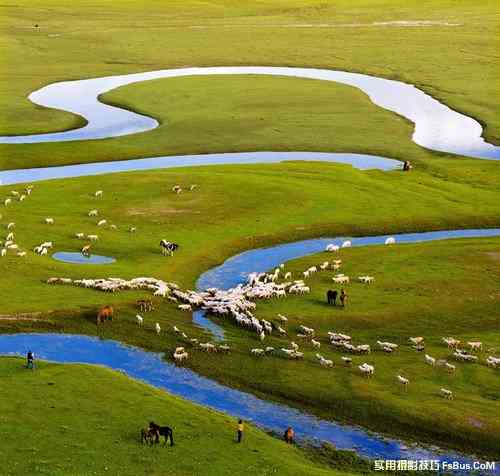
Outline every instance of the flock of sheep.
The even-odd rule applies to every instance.
[[[287,294],[305,294],[311,291],[305,280],[318,271],[339,271],[343,260],[337,259],[310,267],[302,272],[301,279],[292,280],[292,271],[285,272],[283,263],[270,273],[250,273],[245,283],[226,290],[212,288],[202,291],[182,290],[174,283],[154,278],[142,277],[126,280],[119,278],[89,279],[49,278],[47,284],[66,284],[110,292],[126,290],[145,290],[176,303],[179,309],[188,312],[199,309],[213,315],[231,318],[236,324],[256,333],[261,342],[274,333],[281,337],[288,337],[287,325],[288,319],[280,314],[276,323],[255,317],[256,299],[286,298]],[[325,337],[332,349],[355,355],[370,354],[373,348],[370,344],[353,344],[351,336],[330,330]],[[442,340],[453,352],[453,357],[459,362],[477,362],[479,357],[472,352],[482,352],[482,342],[468,341],[470,353],[460,348],[461,342],[451,337]],[[292,359],[304,359],[304,351],[292,340],[287,347],[275,348],[271,346],[259,347],[250,349],[251,354],[257,356],[276,354]],[[318,352],[322,343],[312,328],[300,325],[296,337]],[[227,345],[217,345],[209,342],[201,343],[196,339],[190,339],[174,325],[172,330],[186,341],[207,352],[230,351]],[[5,256],[8,250],[15,250],[20,257],[26,255],[14,241],[14,222],[7,225],[7,234],[4,242],[0,242],[0,255]],[[452,374],[456,370],[456,366],[444,360],[425,354],[424,361],[431,366],[442,367]],[[12,191],[10,197],[4,200],[4,205],[9,206],[14,198],[21,202],[32,193],[33,186],[28,186],[23,193]],[[377,340],[376,345],[381,351],[391,354],[399,348],[399,344]],[[362,376],[370,377],[375,374],[375,366],[364,362],[357,367]],[[325,251],[334,253],[353,245],[349,239],[340,245],[328,244]],[[174,360],[180,363],[189,357],[184,347],[177,347],[173,355]],[[315,356],[321,367],[334,368],[334,362],[317,352]],[[34,248],[35,253],[45,255],[53,244],[47,240]],[[334,283],[345,284],[350,283],[350,277],[338,272],[331,278]],[[410,337],[410,341],[417,351],[424,350],[424,337]],[[500,367],[500,359],[491,355],[486,358],[486,365],[495,368]],[[78,232],[75,236],[79,239],[86,239],[92,242],[98,240],[98,235]],[[398,374],[395,378],[406,390],[410,382],[408,378]],[[374,282],[374,276],[363,275],[358,277],[358,281],[367,284]],[[453,391],[441,387],[440,392],[444,398],[453,399]],[[352,366],[352,357],[344,355],[340,358],[344,366]],[[96,217],[100,214],[96,208],[88,212],[88,217]],[[95,224],[99,227],[107,225],[107,219],[101,219]],[[395,244],[395,237],[385,239],[385,245]],[[55,221],[51,216],[45,219],[46,225],[53,225]],[[138,314],[136,318],[139,326],[143,326],[144,318]],[[177,194],[182,193],[182,188],[176,185],[171,190]],[[162,330],[160,324],[156,322],[155,330],[159,335]],[[94,193],[95,199],[103,196],[103,190]],[[130,227],[129,232],[136,232],[135,227]],[[195,184],[188,189],[195,190]],[[108,226],[115,229],[115,225]]]

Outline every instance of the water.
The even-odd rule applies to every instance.
[[[475,238],[500,236],[500,228],[494,229],[471,229],[428,232],[359,237],[341,237],[312,239],[250,250],[229,258],[222,264],[205,272],[201,275],[196,284],[196,290],[204,290],[211,287],[222,289],[228,289],[245,282],[249,272],[264,272],[276,267],[281,263],[324,251],[327,245],[333,243],[340,246],[344,240],[350,240],[353,247],[364,246],[383,245],[388,236],[394,236],[396,240],[395,246],[404,243],[426,242],[438,240],[458,238]],[[224,330],[205,316],[204,311],[195,311],[193,315],[193,322],[211,332],[215,339],[220,340],[224,338]],[[337,253],[325,253],[325,256],[337,256]],[[343,251],[339,251],[340,257]]]
[[[130,171],[136,171],[165,168],[215,165],[236,164],[277,163],[290,160],[334,162],[349,165],[362,170],[369,169],[390,170],[401,169],[402,163],[396,160],[375,156],[360,154],[353,154],[306,152],[246,152],[244,153],[227,153],[199,155],[170,156],[84,164],[65,166],[20,169],[0,171],[0,184],[7,185],[45,180],[87,176]]]
[[[254,66],[239,66],[237,67],[212,67],[169,69],[155,71],[55,83],[44,87],[30,94],[29,99],[36,104],[66,111],[79,115],[86,119],[87,123],[84,127],[63,132],[29,135],[6,136],[0,137],[0,143],[30,143],[83,140],[91,140],[122,136],[147,131],[158,127],[158,122],[150,117],[99,102],[98,97],[103,94],[119,87],[152,79],[207,75],[264,75],[293,77],[336,82],[355,87],[366,93],[374,104],[403,116],[416,125],[412,138],[415,143],[432,150],[488,159],[500,159],[500,147],[487,143],[482,137],[482,127],[476,120],[455,111],[410,84],[362,74],[331,70],[306,68]]]
[[[394,459],[437,459],[443,461],[459,461],[466,462],[472,460],[452,452],[444,452],[415,445],[408,445],[399,440],[387,438],[366,431],[358,427],[323,420],[285,405],[268,402],[247,393],[227,387],[186,369],[162,360],[162,355],[148,352],[110,340],[101,340],[97,338],[79,335],[57,334],[14,334],[0,336],[0,355],[25,355],[29,349],[34,350],[36,358],[63,363],[81,363],[102,365],[121,372],[191,401],[254,423],[263,428],[280,433],[289,425],[293,426],[299,439],[310,439],[314,442],[329,442],[341,449],[355,449],[359,454],[369,458]]]
[[[88,256],[84,256],[79,252],[55,252],[52,256],[55,260],[69,263],[78,264],[108,264],[116,262],[115,258],[104,256],[92,254]]]

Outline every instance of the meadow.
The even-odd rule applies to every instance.
[[[172,303],[155,300],[157,310],[147,314],[145,330],[137,328],[135,302],[144,292],[106,294],[80,288],[44,284],[48,277],[154,276],[192,289],[200,274],[238,252],[261,246],[319,236],[355,236],[433,230],[500,226],[499,163],[431,152],[411,142],[413,126],[401,117],[374,106],[362,92],[346,86],[303,79],[230,76],[222,78],[202,77],[149,81],[106,93],[100,100],[156,117],[161,126],[153,131],[119,138],[85,142],[14,145],[0,145],[0,170],[181,154],[262,150],[285,151],[299,150],[365,153],[412,161],[415,167],[411,173],[356,170],[339,164],[292,162],[269,165],[214,166],[126,173],[36,183],[31,197],[0,209],[0,227],[15,221],[16,242],[29,253],[22,259],[11,253],[0,259],[0,333],[33,331],[74,332],[105,337],[168,353],[181,343],[171,329],[176,324],[191,337],[211,339]],[[353,71],[409,82],[456,110],[476,118],[485,126],[484,136],[494,143],[499,141],[498,40],[494,33],[498,15],[495,1],[349,1],[283,0],[187,2],[136,1],[74,2],[68,6],[57,0],[22,1],[0,7],[0,37],[3,45],[0,75],[0,135],[65,130],[85,124],[81,117],[35,106],[25,96],[51,82],[187,66],[244,65],[302,66]],[[439,358],[451,357],[440,337],[480,340],[494,354],[500,346],[499,238],[342,250],[343,272],[355,276],[366,273],[377,277],[373,286],[350,285],[351,301],[346,309],[327,307],[324,294],[332,285],[329,272],[310,279],[311,295],[258,303],[258,317],[275,320],[278,312],[289,316],[290,339],[269,338],[269,346],[285,347],[301,323],[315,328],[321,337],[321,353],[335,361],[334,370],[321,368],[308,347],[304,361],[292,362],[276,356],[257,360],[248,350],[260,345],[253,335],[219,318],[233,352],[226,356],[205,354],[192,348],[186,365],[204,375],[275,401],[282,401],[325,417],[358,423],[381,432],[497,457],[500,444],[499,372],[484,366],[485,350],[478,364],[459,364],[453,376],[427,366],[407,342],[410,336],[425,335],[428,353]],[[6,380],[7,428],[15,427],[18,412],[25,411],[29,436],[41,427],[40,402],[62,395],[62,411],[43,419],[45,427],[22,459],[17,443],[9,441],[0,451],[12,464],[12,474],[47,474],[102,473],[104,465],[114,474],[160,473],[171,456],[154,450],[147,459],[135,440],[137,407],[146,422],[153,408],[196,442],[200,428],[209,433],[215,445],[200,444],[196,453],[181,444],[171,474],[193,474],[206,464],[214,474],[240,474],[246,466],[262,474],[322,474],[333,472],[310,461],[299,450],[289,449],[256,429],[248,431],[253,452],[240,452],[230,444],[233,421],[102,369],[44,364],[35,384],[16,359],[0,359],[0,371]],[[354,368],[342,367],[339,354],[328,346],[325,335],[329,329],[352,334],[356,342],[394,341],[401,349],[390,355],[378,351],[354,361],[374,363],[377,371],[373,379],[363,379]],[[68,265],[30,252],[43,241],[53,241],[56,251],[78,251],[84,243],[74,237],[77,232],[100,234],[92,252],[117,258],[112,266]],[[125,436],[107,452],[92,460],[97,433],[106,441],[115,441],[116,427],[126,425]],[[118,315],[113,325],[95,327],[95,309],[104,304],[114,304]],[[322,254],[285,264],[295,274],[327,258]],[[157,243],[163,237],[182,245],[173,258],[162,257]],[[56,438],[60,436],[79,457],[58,461]],[[118,229],[99,228],[87,212],[94,208]],[[454,390],[455,399],[449,403],[437,395],[440,385]],[[407,393],[400,389],[394,377],[400,372],[411,380]],[[24,186],[0,186],[1,199]],[[71,441],[64,426],[78,427],[78,441]],[[113,387],[113,406],[98,406]],[[187,191],[176,196],[171,188],[178,183]],[[155,321],[165,330],[159,337],[152,329]],[[73,413],[76,393],[82,413]],[[33,392],[37,398],[29,401],[18,396]],[[97,189],[105,190],[102,200],[92,196]],[[44,224],[45,217],[54,217],[54,226]],[[100,425],[109,416],[109,427]]]
[[[347,475],[353,472],[313,462],[309,454],[269,435],[249,424],[245,428],[244,440],[239,446],[235,440],[236,422],[229,417],[186,402],[144,384],[103,368],[81,365],[61,365],[41,362],[35,372],[27,371],[21,358],[0,358],[0,373],[4,386],[1,397],[2,411],[2,424],[0,432],[4,441],[0,450],[3,474],[7,476],[34,474],[57,476],[62,475],[112,474],[117,475],[176,475],[195,474],[222,475],[243,474],[250,469],[257,474],[309,475]],[[146,447],[140,444],[140,430],[152,420],[173,426],[175,446]],[[14,432],[19,438],[9,438]],[[20,414],[24,424],[19,424]],[[9,460],[8,468],[3,464]]]

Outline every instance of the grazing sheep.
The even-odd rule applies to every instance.
[[[328,244],[326,247],[326,251],[329,252],[338,252],[340,247],[334,244]]]
[[[207,352],[216,352],[217,350],[217,349],[214,344],[208,343],[200,343],[200,345],[199,345],[201,349]]]
[[[230,347],[228,345],[224,344],[223,345],[219,345],[219,350],[223,352],[228,353],[230,351]]]
[[[410,382],[409,379],[406,378],[400,375],[397,375],[398,382],[401,384],[402,384],[406,392],[409,382]]]
[[[1,257],[5,257],[7,253],[7,249],[6,248],[2,248],[0,251],[0,255]]]
[[[4,206],[7,206],[12,203],[12,199],[10,198],[6,198],[4,201]]]
[[[130,227],[129,230],[130,233],[135,233],[136,231],[136,227]]]
[[[94,195],[96,199],[97,198],[101,198],[103,195],[103,191],[101,190],[97,190],[99,191],[96,191]]]
[[[456,366],[447,362],[445,362],[445,368],[448,372],[453,373],[455,372],[456,368]]]
[[[253,355],[260,356],[264,355],[265,351],[264,349],[259,348],[255,348],[250,350]]]
[[[92,234],[91,235],[87,235],[87,239],[93,242],[98,241],[98,235]]]
[[[180,304],[182,305],[178,305],[178,307],[180,310],[187,311],[192,311],[192,308],[190,304]]]
[[[17,254],[18,257],[22,257],[26,256],[26,252],[24,251],[18,251]]]
[[[186,352],[185,351],[181,352],[177,352],[177,348],[176,351],[173,355],[173,357],[176,362],[176,363],[180,363],[184,360],[187,359],[189,354]]]
[[[191,186],[190,184],[189,191],[193,191],[199,186],[196,184],[192,184]]]
[[[15,223],[13,222],[11,222],[7,224],[7,230],[11,230],[11,229],[15,228]]]
[[[263,342],[265,338],[265,334],[263,330],[261,333],[260,331],[259,338],[262,343]]]
[[[453,337],[444,338],[443,336],[442,341],[447,344],[448,348],[453,349],[455,349],[460,345],[461,341],[453,338]]]
[[[358,281],[363,283],[366,284],[370,284],[374,281],[374,277],[372,276],[359,276],[358,279]]]
[[[292,277],[292,273],[290,272],[286,272],[284,276],[284,279],[287,280],[291,279]]]
[[[137,321],[139,326],[141,327],[143,326],[144,318],[138,314],[136,316]]]
[[[396,241],[394,237],[389,237],[384,241],[385,245],[391,245],[396,243]]]
[[[453,392],[450,390],[443,388],[441,388],[440,391],[441,396],[446,399],[453,400]]]
[[[88,212],[88,216],[90,217],[94,217],[98,215],[98,210],[94,209]]]
[[[311,343],[313,347],[313,348],[318,349],[320,349],[321,345],[322,344],[318,341],[314,339],[311,339]]]
[[[274,352],[275,348],[274,350],[274,347],[270,346],[267,346],[265,349],[265,353],[268,354]]]
[[[54,219],[50,217],[44,219],[45,223],[49,225],[53,225],[54,223]]]
[[[110,227],[110,229],[115,230],[117,229],[117,226],[113,224],[111,224]]]
[[[466,343],[470,346],[471,350],[471,352],[477,351],[481,351],[482,349],[482,343],[478,341],[470,341]]]
[[[342,356],[341,359],[344,364],[348,366],[352,365],[352,358],[344,356]]]
[[[296,343],[292,341],[290,344],[290,347],[295,351],[296,351],[300,348],[299,347]]]
[[[364,376],[368,378],[369,377],[373,376],[374,372],[374,366],[370,365],[366,363],[362,363],[364,364],[358,366],[358,368]]]
[[[6,237],[7,242],[9,240],[14,240],[14,234],[13,232],[9,232]]]
[[[425,362],[430,365],[435,367],[436,359],[432,357],[427,354],[425,354]]]
[[[161,331],[161,328],[158,322],[157,324],[156,322],[155,327],[156,333],[159,335]]]
[[[174,332],[178,334],[180,334],[181,331],[177,328],[178,327],[174,325],[173,328]]]
[[[108,222],[107,221],[106,219],[102,219],[97,222],[97,226],[99,226],[99,227],[104,225]]]
[[[424,337],[410,337],[409,340],[411,342],[415,345],[419,345],[423,343],[424,341]]]
[[[341,246],[343,248],[350,247],[352,246],[352,242],[349,240],[347,240],[343,242]]]
[[[76,233],[75,236],[78,239],[84,239],[85,237],[84,233],[78,232],[80,233]]]
[[[500,358],[497,358],[493,356],[489,356],[488,358],[487,356],[486,362],[488,366],[493,368],[497,368],[497,366],[500,366]]]
[[[90,255],[90,250],[92,245],[88,244],[84,246],[83,246],[81,250],[81,254],[84,256],[89,257]]]
[[[284,324],[286,324],[288,322],[288,318],[285,316],[281,314],[278,314],[278,317],[280,321]]]

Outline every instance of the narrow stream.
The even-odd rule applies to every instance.
[[[28,350],[34,351],[37,358],[60,363],[81,363],[102,365],[121,372],[185,399],[252,422],[265,429],[274,431],[280,434],[289,425],[293,426],[299,439],[308,439],[315,443],[323,441],[332,443],[340,449],[353,449],[365,457],[387,459],[420,459],[469,462],[476,458],[462,456],[452,452],[444,452],[435,447],[428,448],[414,444],[408,445],[396,439],[386,438],[358,427],[346,425],[320,419],[285,405],[265,401],[247,393],[227,387],[197,374],[190,370],[176,366],[162,359],[162,355],[148,352],[110,340],[101,340],[97,338],[80,335],[58,334],[26,334],[0,335],[0,354],[25,356]]]

